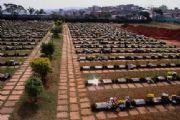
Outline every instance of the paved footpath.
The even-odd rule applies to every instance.
[[[95,118],[94,114],[91,112],[89,99],[87,96],[87,89],[86,89],[84,84],[83,79],[81,76],[81,73],[79,67],[79,63],[77,62],[77,58],[73,45],[67,25],[64,25],[64,32],[63,36],[64,42],[63,40],[62,57],[60,73],[60,78],[58,94],[57,116],[57,119],[60,120],[64,120],[68,119],[73,120],[77,119],[88,120],[94,120]]]
[[[15,105],[20,99],[23,94],[24,90],[25,81],[30,77],[32,73],[31,69],[29,65],[29,60],[33,58],[38,57],[40,54],[40,47],[43,42],[47,42],[51,39],[51,35],[50,30],[43,39],[34,49],[30,55],[20,67],[14,74],[10,80],[5,84],[3,88],[0,92],[0,120],[8,120],[8,119],[10,115],[13,111],[15,107]]]

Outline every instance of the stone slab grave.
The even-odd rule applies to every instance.
[[[100,91],[114,89],[130,89],[132,90],[138,88],[143,89],[143,87],[160,87],[158,82],[156,86],[145,83],[137,83],[119,84],[111,85],[112,80],[103,81],[104,86],[91,86],[85,87],[84,78],[80,79],[74,76],[74,77],[69,75],[74,74],[87,74],[91,75],[96,74],[106,74],[108,75],[115,72],[121,74],[121,72],[136,72],[143,71],[141,72],[152,71],[163,71],[179,69],[179,67],[169,68],[163,64],[157,64],[153,63],[157,60],[156,59],[160,60],[169,59],[173,59],[176,57],[170,57],[166,55],[162,57],[163,56],[158,55],[159,53],[174,54],[178,53],[179,50],[177,48],[173,48],[173,46],[169,47],[166,43],[158,41],[154,39],[143,36],[130,33],[126,31],[119,32],[117,35],[113,33],[113,27],[108,27],[106,31],[103,31],[102,25],[97,24],[94,26],[95,28],[98,26],[97,30],[101,29],[101,33],[97,32],[93,27],[94,32],[90,32],[91,26],[87,27],[86,25],[80,26],[75,24],[69,23],[68,26],[64,27],[65,30],[64,37],[65,42],[63,47],[66,52],[64,52],[65,58],[66,58],[62,64],[66,69],[70,73],[66,74],[62,71],[64,78],[66,75],[66,79],[61,79],[60,84],[68,84],[70,87],[62,89],[67,90],[67,94],[69,94],[73,97],[85,97],[89,102],[86,91],[95,91],[99,90]],[[61,115],[63,116],[62,118],[73,119],[73,115],[76,118],[88,119],[103,118],[103,119],[112,118],[124,117],[144,114],[158,112],[163,112],[167,109],[161,106],[153,107],[154,108],[146,107],[141,107],[137,109],[127,112],[127,111],[115,113],[111,112],[99,112],[91,113],[89,104],[82,104],[78,102],[77,98],[69,99],[67,97],[62,97],[62,101],[59,97],[59,103],[64,106],[70,103],[70,111],[68,108],[68,112],[59,113],[58,118],[61,119]],[[128,55],[126,54],[132,55],[133,57],[127,58],[133,61],[142,59],[138,62],[143,62],[143,60],[155,60],[150,64],[142,64],[140,69],[118,70],[114,70],[115,66],[111,67],[112,64],[103,65],[99,64],[103,60],[113,61],[117,60],[117,58],[111,55],[118,55],[120,54],[123,56]],[[116,48],[109,49],[116,42],[116,46],[118,42],[128,48],[120,50]],[[79,63],[76,67],[77,60],[83,61],[83,64],[89,63],[83,66],[88,70],[80,72],[79,70],[80,68]],[[111,56],[106,59],[99,57],[95,57],[100,55]],[[98,62],[98,64],[94,66],[90,66],[91,62]],[[104,45],[103,44],[109,44],[104,47],[108,47],[108,49],[99,47]],[[140,80],[135,78],[130,81],[138,82]],[[73,43],[77,46],[81,46],[81,48],[74,48]],[[133,54],[138,54],[138,57],[135,57],[134,58]],[[163,86],[166,86],[165,82],[161,82]],[[162,50],[162,48],[166,48],[169,50]],[[86,110],[82,110],[79,108],[86,108]],[[177,85],[175,81],[172,85]],[[106,42],[103,43],[103,40],[108,41]],[[156,65],[157,68],[154,68],[154,65]],[[70,31],[67,33],[69,27]],[[84,56],[83,57],[79,59],[80,56]],[[119,59],[126,59],[123,57]],[[81,31],[81,27],[85,27],[82,29]],[[94,46],[88,46],[92,44]],[[153,55],[147,55],[148,53]],[[94,56],[91,58],[88,56]],[[68,79],[67,76],[71,76]],[[81,87],[79,89],[79,83]],[[62,94],[62,90],[59,90]],[[126,38],[128,34],[128,39]],[[121,37],[123,39],[118,39]],[[107,69],[103,69],[107,67]],[[148,67],[152,67],[151,69]],[[123,78],[122,81],[119,82],[123,82]],[[62,115],[64,113],[65,116]]]
[[[46,42],[50,40],[51,37],[48,36],[51,36],[50,30],[43,39],[37,45],[28,57],[29,58],[26,58],[24,62],[20,67],[14,74],[10,79],[4,86],[0,92],[1,93],[0,98],[0,118],[3,118],[3,120],[8,120],[8,118],[12,112],[15,108],[16,103],[17,103],[23,94],[24,90],[25,81],[29,78],[32,73],[31,68],[29,66],[29,60],[33,58],[37,57],[41,54],[39,52],[40,48],[40,44],[41,46],[42,42]]]

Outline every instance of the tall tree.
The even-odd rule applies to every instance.
[[[35,10],[36,9],[30,7],[27,9],[30,15],[34,14]]]
[[[17,5],[16,11],[18,15],[19,14],[22,12],[26,12],[26,9],[21,5]]]
[[[43,10],[45,9],[40,9],[39,12],[40,15],[45,14],[47,13]]]
[[[158,8],[154,8],[153,11],[154,12],[157,14],[163,15],[163,11],[162,10]]]
[[[5,8],[5,10],[6,12],[11,14],[12,15],[16,13],[16,11],[17,5],[13,4],[4,4]]]
[[[179,10],[178,7],[175,7],[174,10],[178,11]]]
[[[138,13],[149,20],[150,19],[150,15],[149,12],[145,11],[140,11],[142,12]]]
[[[0,6],[0,16],[2,13],[2,6]]]
[[[35,10],[34,14],[39,15],[39,10]]]
[[[169,8],[165,5],[162,5],[158,8],[161,9],[163,11],[167,11],[168,9]]]
[[[80,10],[79,12],[81,17],[83,17],[85,12],[86,11]]]
[[[111,18],[111,13],[107,12],[102,12],[101,17],[105,19],[107,19]]]
[[[39,9],[41,10],[36,10],[35,13],[36,15],[40,15],[45,14],[47,13],[43,10],[45,9]]]
[[[11,14],[11,15],[20,14],[21,12],[25,12],[26,11],[24,7],[22,5],[10,4],[4,4],[5,8],[5,11]]]

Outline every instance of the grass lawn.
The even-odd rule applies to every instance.
[[[38,104],[32,105],[26,102],[27,98],[26,95],[23,96],[16,106],[16,108],[13,112],[10,118],[10,120],[55,120],[56,118],[56,106],[57,102],[58,86],[59,77],[60,65],[61,54],[62,42],[62,38],[58,38],[60,39],[53,39],[53,40],[55,47],[55,52],[52,58],[52,69],[53,67],[52,73],[48,75],[47,89],[46,87],[43,92],[43,93],[40,97]]]

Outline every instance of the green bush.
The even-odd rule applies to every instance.
[[[59,38],[59,33],[53,33],[52,37],[55,38]]]
[[[61,20],[57,20],[54,22],[55,26],[51,31],[53,34],[53,38],[59,38],[59,33],[63,32],[62,31],[62,26],[63,28],[62,24],[63,26],[63,21]]]
[[[52,34],[53,38],[59,38],[59,33],[63,32],[62,31],[62,25],[58,26],[54,26],[56,27],[52,28],[51,33],[52,31],[53,35]]]
[[[62,31],[62,25],[58,26],[54,26],[56,27],[52,28],[51,32],[54,33],[61,33]]]
[[[45,56],[46,57],[52,58],[51,57],[54,52],[55,48],[54,49],[54,44],[51,42],[48,43],[46,44],[47,43],[43,43],[41,46],[41,54],[42,52]]]
[[[55,23],[56,26],[61,26],[63,23],[63,21],[61,20],[56,20]]]
[[[37,77],[32,76],[26,81],[25,88],[25,92],[30,99],[34,102],[38,101],[37,100],[37,98],[42,92],[43,88],[42,81]]]
[[[31,60],[30,63],[31,69],[32,67],[33,72],[40,76],[43,82],[44,85],[46,83],[46,79],[45,79],[48,73],[51,72],[52,67],[51,69],[51,63],[49,59],[47,58],[35,58]]]
[[[173,74],[173,72],[172,71],[168,71],[167,74],[167,76],[172,76]]]

